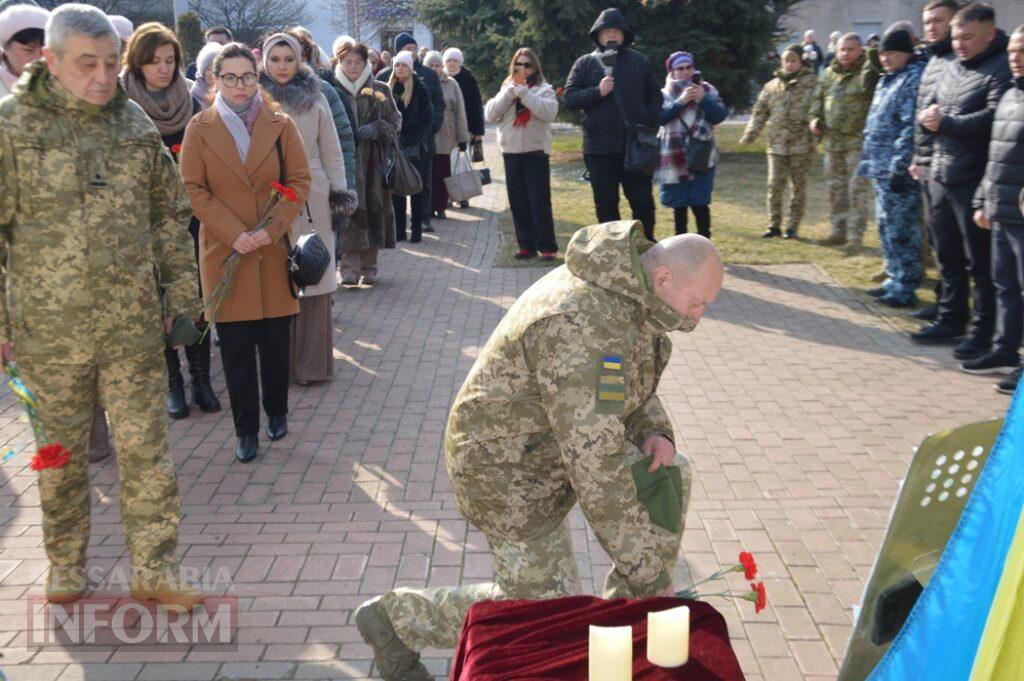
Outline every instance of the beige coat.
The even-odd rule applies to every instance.
[[[282,201],[275,207],[267,230],[274,242],[241,257],[228,298],[222,304],[215,321],[248,321],[298,314],[298,303],[290,294],[283,236],[304,205],[311,183],[309,165],[300,135],[294,123],[286,114],[273,112],[264,104],[255,123],[250,149],[243,164],[232,137],[214,106],[193,118],[187,127],[180,156],[180,169],[194,214],[200,220],[199,247],[200,271],[204,296],[209,296],[223,273],[223,262],[233,252],[232,245],[237,237],[257,224],[271,191],[270,183],[280,180],[280,165],[274,142],[280,138],[284,159],[284,183],[296,191],[299,202]]]
[[[459,84],[452,78],[445,74],[440,82],[445,106],[444,120],[440,129],[435,135],[436,155],[447,155],[460,144],[466,144],[470,141],[464,100]]]
[[[347,187],[343,156],[330,108],[325,96],[318,89],[311,107],[303,111],[294,110],[284,102],[280,103],[283,109],[294,121],[304,142],[312,178],[312,184],[307,202],[292,225],[290,236],[293,247],[299,237],[313,230],[321,237],[332,257],[332,262],[317,285],[305,287],[303,297],[329,294],[337,290],[333,257],[335,252],[335,233],[332,228],[329,194],[333,191],[344,191]]]
[[[521,101],[524,107],[531,111],[530,121],[524,126],[515,128],[516,111],[514,90],[515,86],[507,84],[485,105],[485,116],[487,120],[498,125],[498,137],[499,147],[502,154],[520,154],[541,151],[546,154],[550,154],[552,149],[551,136],[551,124],[557,114],[559,105],[555,91],[550,84],[544,82],[528,88]]]

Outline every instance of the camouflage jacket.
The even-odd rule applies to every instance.
[[[813,137],[809,129],[809,112],[818,79],[811,67],[803,65],[792,80],[784,80],[778,71],[776,77],[765,85],[758,97],[742,138],[745,142],[755,140],[763,129],[767,128],[767,152],[783,155],[805,154],[814,151]]]
[[[877,76],[865,83],[861,76],[862,68],[867,59],[865,54],[849,69],[845,69],[834,59],[821,77],[814,94],[810,115],[812,121],[817,120],[824,131],[825,149],[829,151],[842,151],[861,148],[864,125],[871,102]]]
[[[4,296],[0,303],[0,341],[14,341],[18,357],[77,364],[126,354],[161,350],[164,314],[197,317],[200,311],[194,253],[188,229],[191,212],[179,173],[150,118],[119,88],[111,103],[99,109],[73,97],[50,76],[43,61],[30,65],[10,96],[0,102],[0,259],[5,265],[0,282]]]
[[[485,532],[515,541],[543,535],[557,527],[576,501],[621,575],[638,596],[651,595],[666,587],[672,576],[657,551],[657,528],[638,499],[630,467],[646,437],[660,433],[672,440],[672,425],[655,392],[671,350],[666,333],[686,323],[650,291],[638,254],[650,247],[638,222],[622,221],[583,228],[572,238],[566,253],[566,263],[539,280],[516,301],[485,345],[456,398],[448,422],[445,450],[460,512]]]

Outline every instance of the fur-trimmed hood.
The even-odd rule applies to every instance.
[[[320,79],[307,64],[302,64],[293,78],[285,84],[280,84],[264,71],[260,72],[260,86],[272,100],[278,103],[289,113],[300,114],[310,110],[318,101],[321,94]]]

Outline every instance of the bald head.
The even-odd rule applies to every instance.
[[[678,314],[700,320],[704,310],[716,297],[721,288],[724,274],[722,260],[713,243],[707,238],[694,234],[684,234],[666,238],[656,244],[641,256],[643,265],[657,297]]]

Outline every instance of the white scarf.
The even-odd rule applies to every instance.
[[[362,73],[355,82],[350,81],[343,71],[340,63],[337,64],[334,71],[336,79],[347,92],[354,98],[358,97],[360,91],[369,79],[373,77],[372,66],[367,62]]]
[[[218,112],[234,141],[240,158],[244,165],[250,145],[251,137],[243,120],[228,104],[218,91],[214,104]],[[261,97],[258,90],[254,95],[254,99]],[[259,102],[253,102],[254,107]]]

